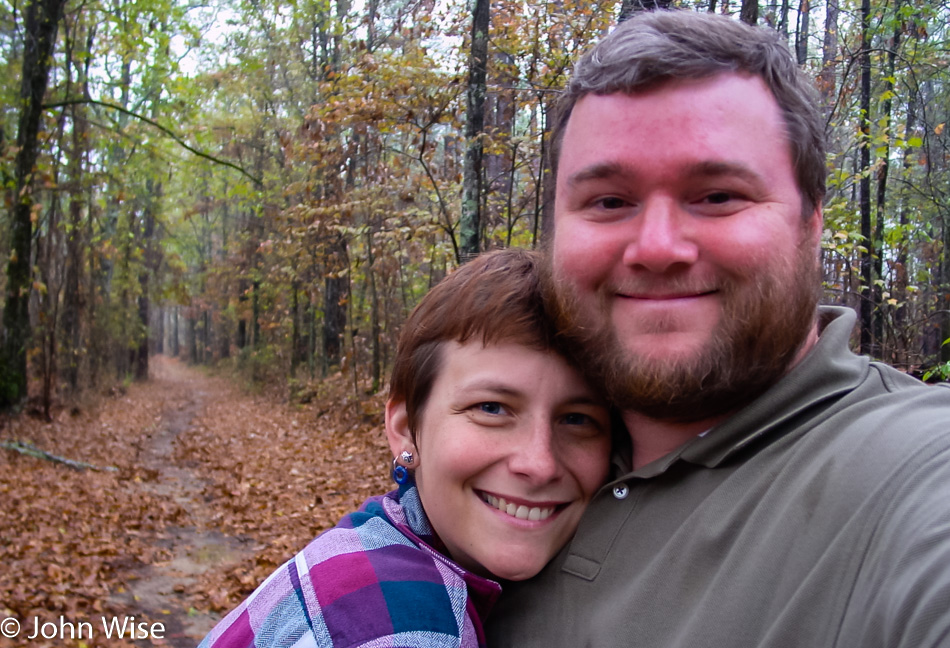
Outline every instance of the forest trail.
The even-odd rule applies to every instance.
[[[228,386],[207,377],[176,362],[161,357],[154,359],[151,374],[152,388],[166,395],[158,425],[143,444],[139,456],[142,467],[154,474],[154,480],[140,482],[141,488],[154,496],[172,501],[184,511],[184,523],[168,526],[161,542],[171,559],[155,564],[144,565],[133,573],[127,589],[112,596],[112,600],[138,612],[141,619],[163,619],[168,643],[175,648],[192,648],[212,629],[218,617],[190,606],[185,594],[197,581],[196,577],[209,571],[232,567],[252,554],[253,545],[248,537],[229,537],[213,529],[213,511],[204,500],[203,489],[207,485],[192,466],[173,458],[176,439],[191,434],[193,421],[205,412],[207,401],[228,400],[231,396]]]
[[[92,641],[77,642],[58,637],[21,642],[30,646],[165,646],[193,648],[218,620],[280,564],[368,496],[388,490],[388,450],[381,427],[383,396],[359,393],[344,375],[309,385],[305,404],[285,402],[279,395],[247,393],[226,378],[210,375],[169,358],[152,358],[150,381],[116,390],[87,411],[60,412],[50,424],[24,415],[0,421],[0,440],[27,443],[55,455],[109,469],[79,471],[57,463],[0,449],[0,497],[12,505],[0,508],[0,563],[10,568],[0,575],[0,617],[16,617],[27,634],[35,623],[88,622],[93,629]],[[106,638],[102,623],[115,617],[164,626],[163,636]]]

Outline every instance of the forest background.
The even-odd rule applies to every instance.
[[[537,247],[549,230],[552,186],[545,158],[549,109],[579,53],[632,12],[667,6],[720,13],[777,30],[819,89],[830,145],[822,259],[826,302],[850,305],[861,313],[855,348],[928,380],[950,379],[950,63],[948,3],[922,0],[561,0],[543,3],[502,0],[0,0],[0,310],[0,617],[22,623],[126,614],[167,624],[167,641],[109,639],[33,642],[32,646],[120,647],[158,645],[188,648],[278,565],[369,495],[386,490],[390,455],[381,431],[384,384],[398,332],[408,312],[431,285],[478,251],[508,246]],[[249,392],[185,364],[238,372]]]
[[[0,410],[31,400],[43,412],[92,388],[147,377],[150,354],[164,353],[196,363],[229,362],[255,381],[284,384],[297,396],[309,382],[342,372],[356,395],[380,391],[404,316],[429,287],[471,254],[501,246],[538,246],[548,228],[551,185],[545,158],[547,112],[578,54],[630,12],[656,7],[656,3],[578,0],[519,2],[512,0],[223,0],[211,3],[159,0],[0,0],[0,167],[4,204],[0,217],[0,294],[4,295],[0,350]],[[831,144],[823,246],[825,301],[850,305],[860,312],[859,350],[913,373],[935,379],[950,377],[950,186],[948,5],[928,0],[742,0],[686,0],[665,5],[726,14],[782,32],[799,64],[817,80]]]

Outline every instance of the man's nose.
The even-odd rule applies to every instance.
[[[642,210],[629,222],[632,228],[631,239],[624,252],[623,261],[627,266],[659,273],[671,270],[678,266],[689,266],[698,260],[698,247],[686,230],[690,216],[674,199],[666,197],[655,197],[644,203]]]

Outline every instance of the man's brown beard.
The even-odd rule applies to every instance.
[[[790,277],[777,277],[773,274],[759,273],[751,286],[731,281],[722,286],[723,311],[704,350],[688,359],[675,361],[647,358],[629,351],[621,342],[611,324],[605,295],[600,298],[600,322],[592,322],[570,287],[554,279],[548,254],[544,277],[545,301],[561,332],[590,380],[602,387],[614,405],[655,419],[679,422],[699,421],[730,413],[751,402],[779,380],[789,369],[815,321],[820,282],[819,268],[814,248],[807,244],[800,245],[796,260],[797,271]]]

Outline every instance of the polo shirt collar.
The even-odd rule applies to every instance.
[[[798,418],[808,419],[822,411],[821,405],[857,387],[865,377],[869,369],[869,359],[848,351],[849,339],[856,320],[856,314],[851,308],[824,306],[819,308],[820,337],[816,345],[797,366],[752,403],[712,429],[708,433],[685,444],[675,451],[625,475],[622,480],[633,477],[648,478],[662,474],[677,461],[681,460],[711,468],[716,467],[757,440],[778,434],[787,423]]]

